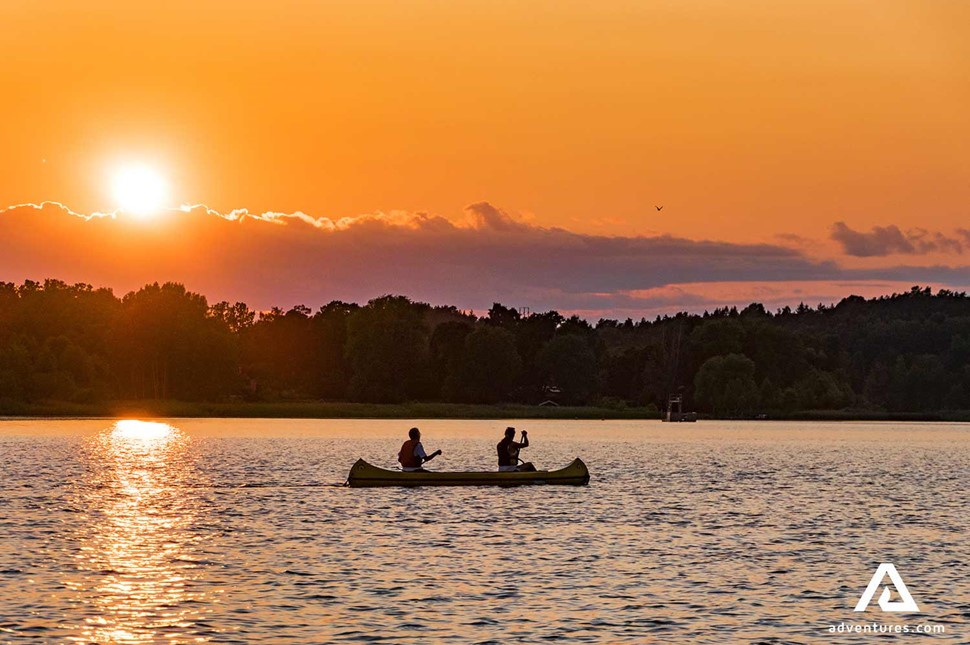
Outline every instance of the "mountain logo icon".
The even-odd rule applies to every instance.
[[[866,610],[887,574],[900,599],[896,601],[890,601],[891,594],[889,586],[884,587],[882,592],[877,601],[880,608],[885,612],[919,612],[920,610],[895,567],[892,563],[881,563],[873,575],[867,587],[855,607],[854,611],[861,612]]]

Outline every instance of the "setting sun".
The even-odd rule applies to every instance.
[[[150,167],[141,165],[123,167],[113,175],[111,182],[111,191],[114,199],[120,209],[141,217],[156,215],[162,208],[167,195],[167,187],[163,177]]]

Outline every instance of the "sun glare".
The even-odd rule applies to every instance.
[[[113,436],[126,439],[143,440],[149,441],[167,438],[174,432],[174,428],[167,424],[155,422],[148,422],[137,420],[121,420],[116,423],[112,432]]]
[[[163,178],[151,168],[143,165],[135,165],[122,168],[113,175],[111,183],[112,195],[120,209],[140,217],[149,217],[158,214],[163,207],[167,194],[167,187]]]

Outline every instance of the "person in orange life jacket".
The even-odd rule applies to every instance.
[[[514,442],[515,432],[515,428],[509,426],[505,431],[505,436],[497,445],[499,472],[527,471],[536,471],[535,466],[531,463],[518,464],[520,450],[529,446],[529,442],[526,430],[522,432],[522,443]]]
[[[398,460],[402,466],[402,470],[408,472],[426,472],[422,467],[423,463],[431,460],[435,457],[443,453],[440,449],[429,455],[427,455],[420,441],[421,434],[418,428],[414,427],[409,430],[409,439],[403,444],[398,456]]]

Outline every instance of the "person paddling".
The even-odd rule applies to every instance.
[[[514,427],[506,427],[504,438],[497,444],[498,464],[500,472],[527,471],[535,471],[536,469],[532,463],[524,463],[519,466],[519,451],[529,446],[528,436],[526,431],[522,431],[522,442],[515,442],[514,439],[516,431]]]
[[[421,433],[417,427],[414,427],[409,430],[409,440],[404,442],[398,456],[398,460],[402,466],[402,470],[406,472],[425,472],[421,465],[430,460],[443,453],[440,449],[429,455],[427,455],[420,441]]]

